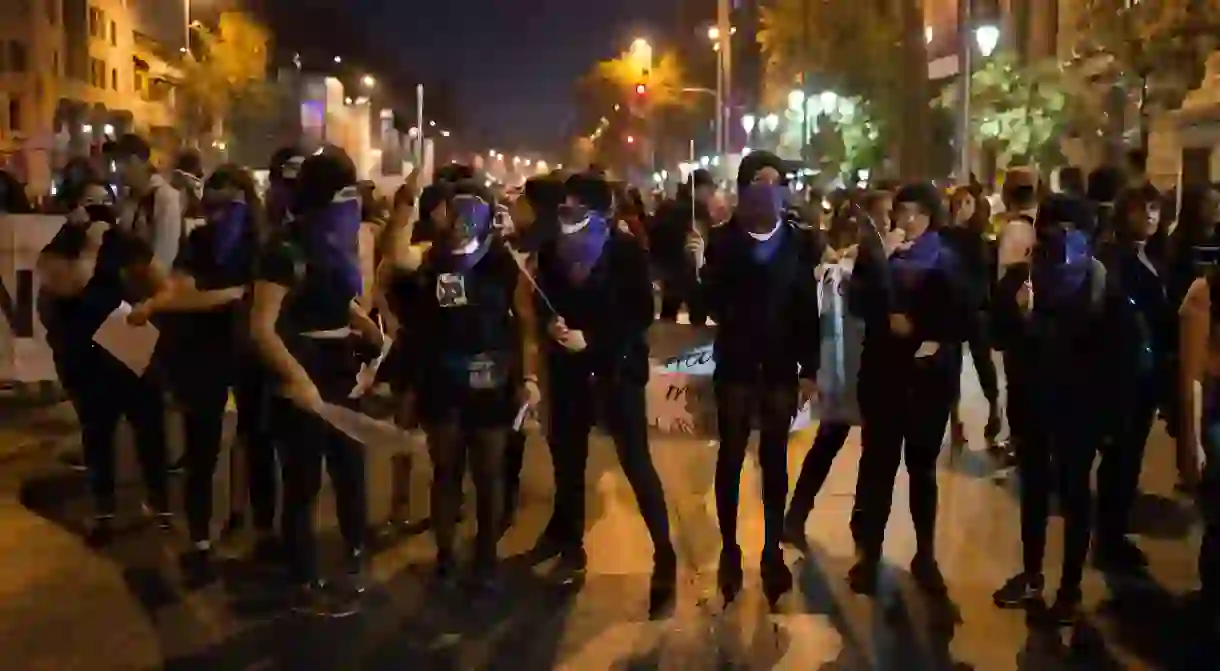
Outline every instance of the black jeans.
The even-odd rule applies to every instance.
[[[986,312],[978,312],[969,323],[969,331],[965,343],[971,356],[982,392],[989,405],[989,410],[993,413],[998,412],[998,376],[993,358]],[[957,374],[958,395],[960,399],[960,380],[965,359],[959,356],[957,360]]]
[[[367,514],[364,447],[331,426],[320,416],[302,409],[286,399],[274,395],[270,401],[271,426],[276,440],[283,473],[284,489],[282,533],[291,578],[300,585],[317,578],[316,546],[313,521],[315,504],[321,488],[323,464],[329,474],[334,493],[340,532],[350,553],[363,548]]]
[[[147,503],[158,512],[168,512],[166,411],[161,388],[147,377],[138,377],[116,362],[107,361],[90,369],[90,374],[69,389],[69,395],[81,425],[83,450],[91,490],[97,515],[114,515],[116,507],[116,432],[120,418],[126,417],[132,428],[137,456],[147,491]]]
[[[586,489],[586,471],[589,449],[589,434],[599,415],[604,419],[606,428],[613,440],[621,467],[633,492],[656,553],[672,548],[667,507],[662,484],[650,454],[644,386],[630,382],[590,376],[585,371],[553,366],[549,380],[548,417],[549,427],[548,442],[552,457],[556,490],[553,515],[548,531],[555,541],[574,549],[583,547]]]
[[[1099,438],[1087,411],[1073,412],[1074,406],[1041,396],[1025,393],[1010,397],[1010,406],[1022,404],[1021,414],[1031,421],[1012,424],[1019,480],[1023,571],[1028,575],[1042,575],[1052,487],[1057,483],[1060,510],[1064,521],[1064,556],[1060,591],[1078,594],[1089,546],[1092,524],[1092,496],[1090,478]],[[1023,391],[1045,394],[1047,390],[1031,387]],[[1071,395],[1066,391],[1061,400],[1066,401]]]
[[[852,425],[844,423],[822,422],[819,426],[811,448],[805,457],[789,505],[788,517],[793,520],[804,521],[813,509],[816,497],[827,479],[835,458],[847,441]]]
[[[427,426],[429,451],[434,471],[430,500],[432,523],[440,558],[444,561],[452,560],[456,528],[463,499],[463,481],[468,465],[476,491],[476,562],[484,567],[494,563],[501,519],[503,514],[504,486],[503,468],[508,427],[466,430],[454,419]]]
[[[855,503],[850,523],[854,541],[861,558],[871,562],[880,560],[885,530],[891,510],[895,480],[900,462],[905,462],[909,480],[909,505],[919,554],[933,557],[938,497],[936,466],[956,387],[952,378],[957,366],[941,361],[927,361],[904,365],[901,371],[888,366],[860,373],[859,393],[862,417],[862,451],[856,487]]]
[[[186,468],[185,507],[191,541],[208,541],[213,513],[213,480],[221,448],[225,412],[229,394],[232,390],[238,414],[237,434],[243,448],[255,528],[261,532],[269,532],[273,529],[276,509],[277,483],[275,452],[268,430],[268,391],[263,370],[257,366],[229,367],[218,364],[213,371],[200,370],[181,386],[185,391],[179,395],[183,404]]]
[[[1132,387],[1127,402],[1115,413],[1118,424],[1103,443],[1097,474],[1097,534],[1099,543],[1110,544],[1121,541],[1129,529],[1130,512],[1139,493],[1139,484],[1146,444],[1156,417],[1162,390],[1153,380],[1141,380]]]
[[[715,470],[715,494],[719,527],[725,549],[737,546],[737,526],[741,476],[752,426],[753,414],[757,413],[759,433],[758,456],[762,477],[762,491],[764,515],[764,551],[778,551],[782,536],[788,484],[787,453],[789,431],[796,408],[797,388],[795,380],[789,383],[755,384],[718,381],[715,386],[718,429],[720,444]]]

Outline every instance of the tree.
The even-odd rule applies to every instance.
[[[1060,143],[1063,137],[1097,134],[1102,123],[1102,111],[1093,104],[1097,99],[1087,94],[1088,83],[1065,70],[1053,59],[1025,65],[1012,52],[1000,52],[985,61],[971,76],[971,135],[996,152],[1001,164],[1035,163],[1045,168],[1053,168],[1062,160]],[[948,84],[933,104],[951,112],[958,108],[959,92],[956,84]]]
[[[193,35],[193,47],[183,63],[183,82],[179,92],[179,112],[187,136],[193,139],[208,135],[218,140],[223,134],[224,120],[239,106],[246,110],[271,106],[273,97],[265,84],[269,35],[266,29],[247,15],[237,12],[224,12],[220,17],[215,30],[196,25]]]
[[[1080,26],[1086,37],[1083,46],[1086,52],[1093,51],[1111,59],[1112,70],[1120,85],[1133,86],[1139,93],[1139,124],[1141,145],[1147,147],[1148,113],[1150,106],[1170,110],[1179,107],[1188,91],[1198,86],[1203,76],[1206,60],[1217,47],[1216,35],[1220,25],[1220,0],[1144,0],[1132,3],[1127,0],[1081,0]]]
[[[858,100],[868,108],[867,116],[881,134],[896,142],[903,171],[913,176],[922,173],[920,155],[926,153],[927,129],[918,127],[927,119],[917,110],[913,113],[909,100],[926,96],[926,56],[921,22],[915,44],[909,44],[907,14],[919,9],[905,6],[917,0],[777,0],[763,9],[759,41],[765,55],[769,98],[773,102],[796,85],[810,94],[825,90],[835,91],[840,97]],[[911,49],[921,52],[914,59],[923,65],[917,72],[908,63]]]
[[[667,108],[689,107],[689,99],[682,93],[684,74],[676,54],[666,51],[656,62],[646,66],[638,61],[629,54],[597,63],[587,79],[596,86],[605,87],[612,97],[642,112]],[[643,85],[643,94],[637,92],[637,86]]]

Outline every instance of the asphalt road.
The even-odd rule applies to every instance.
[[[1109,596],[1100,576],[1091,571],[1085,582],[1090,625],[1081,629],[1074,650],[1063,640],[1031,635],[1021,614],[993,609],[989,594],[1019,566],[1018,518],[1010,483],[981,450],[982,404],[967,366],[965,415],[974,442],[966,452],[942,458],[938,552],[959,617],[951,624],[932,617],[904,571],[915,545],[905,504],[905,476],[900,473],[887,541],[883,593],[875,600],[851,594],[844,579],[852,558],[847,523],[859,449],[856,431],[840,457],[808,523],[809,553],[788,551],[800,586],[770,614],[758,588],[757,561],[763,531],[756,461],[748,460],[744,479],[739,539],[746,553],[747,587],[740,600],[725,612],[715,594],[715,565],[719,549],[712,489],[715,444],[704,440],[656,439],[651,447],[667,493],[680,562],[679,597],[673,617],[649,622],[646,604],[651,547],[629,490],[607,442],[596,440],[589,469],[588,575],[582,586],[564,586],[546,564],[534,567],[509,559],[501,599],[472,603],[460,595],[430,590],[428,576],[434,546],[426,533],[395,539],[374,557],[377,585],[356,617],[329,621],[282,615],[267,587],[270,581],[237,562],[225,564],[223,582],[195,592],[183,588],[174,557],[186,544],[182,529],[167,536],[140,525],[137,515],[138,487],[124,489],[124,532],[104,554],[87,550],[79,536],[79,523],[88,513],[82,477],[58,466],[52,454],[73,444],[70,410],[0,407],[0,472],[0,670],[258,669],[573,669],[793,669],[977,669],[986,670],[1217,668],[1210,659],[1188,656],[1175,596],[1193,588],[1198,537],[1189,506],[1173,495],[1172,448],[1159,427],[1150,447],[1137,521],[1156,581]],[[552,487],[548,451],[536,440],[527,451],[521,512],[499,548],[506,558],[527,552],[549,516]],[[371,507],[384,511],[389,494],[383,456],[371,465]],[[412,488],[413,510],[426,517],[427,466],[416,469]],[[793,481],[813,433],[803,430],[791,442],[790,476]],[[318,517],[326,528],[334,517],[326,495]],[[1048,582],[1055,583],[1058,546],[1052,542]]]

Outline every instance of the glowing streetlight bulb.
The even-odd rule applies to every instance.
[[[374,88],[376,85],[376,80],[373,76],[369,75],[365,75],[361,80],[364,86],[368,88]]]
[[[339,64],[343,63],[342,62],[342,58],[339,56],[335,56],[333,59],[334,63]]]
[[[994,51],[997,46],[1000,39],[1000,32],[999,28],[993,25],[983,25],[975,28],[975,38],[981,54],[985,57],[989,57]]]

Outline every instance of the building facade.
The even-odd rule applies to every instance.
[[[174,84],[180,74],[176,66],[185,37],[186,26],[184,10],[177,43],[165,44],[164,19],[149,20],[146,9],[175,3],[134,0],[13,0],[0,3],[0,163],[27,183],[32,196],[50,193],[56,170],[72,156],[97,153],[106,139],[131,130],[149,135],[157,147],[168,149],[176,145],[174,114]],[[162,37],[156,38],[144,32],[151,28]]]

